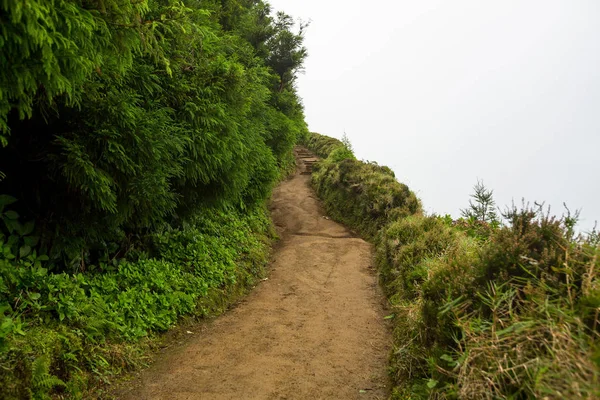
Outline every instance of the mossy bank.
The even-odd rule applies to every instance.
[[[406,186],[396,181],[389,168],[356,160],[348,144],[312,132],[303,143],[325,159],[315,166],[312,178],[313,185],[331,215],[360,232],[375,244],[380,279],[394,311],[394,347],[390,363],[394,384],[393,399],[437,398],[460,399],[600,398],[600,313],[599,238],[597,234],[582,236],[574,234],[575,216],[553,217],[539,207],[514,207],[506,212],[503,222],[485,215],[454,220],[448,216],[424,215],[417,198]]]

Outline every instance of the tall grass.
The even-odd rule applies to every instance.
[[[393,399],[531,399],[600,398],[600,308],[599,249],[597,235],[579,236],[574,235],[575,218],[571,215],[555,217],[539,208],[524,207],[511,209],[500,224],[482,221],[423,215],[419,201],[407,187],[397,182],[388,168],[350,158],[339,160],[331,156],[341,144],[315,134],[304,143],[324,158],[313,173],[313,185],[332,216],[357,230],[376,245],[376,258],[382,284],[395,311],[394,345],[390,368],[394,382]]]

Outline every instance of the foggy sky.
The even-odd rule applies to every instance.
[[[307,31],[305,44],[309,52],[305,73],[297,81],[310,130],[339,138],[346,132],[359,159],[371,160],[391,167],[399,180],[416,192],[428,212],[458,216],[467,205],[474,184],[479,178],[494,192],[496,201],[503,208],[514,200],[545,201],[555,213],[562,214],[564,201],[572,209],[582,208],[580,228],[588,231],[600,217],[600,180],[598,176],[598,153],[600,146],[600,2],[596,0],[494,1],[472,0],[437,1],[425,0],[401,1],[271,0],[272,7],[312,23]]]

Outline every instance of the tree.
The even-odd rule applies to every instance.
[[[298,33],[294,33],[292,30],[295,24],[293,18],[282,12],[277,12],[277,19],[274,23],[275,33],[267,43],[270,53],[267,58],[267,65],[273,69],[280,79],[279,91],[292,84],[301,68],[308,54],[306,49],[303,45],[305,31],[309,23],[300,23]]]
[[[474,194],[470,195],[473,200],[469,200],[469,207],[460,211],[462,216],[468,219],[474,219],[478,221],[489,223],[497,223],[499,222],[497,214],[495,209],[496,207],[493,197],[493,190],[489,190],[484,186],[483,181],[478,180],[474,188]]]
[[[341,141],[346,149],[350,152],[353,153],[354,151],[350,141],[345,131],[344,133],[341,140]]]

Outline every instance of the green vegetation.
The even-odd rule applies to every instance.
[[[202,316],[217,313],[261,276],[273,235],[264,205],[274,184],[294,166],[292,149],[298,137],[307,134],[302,107],[293,84],[307,54],[302,43],[305,25],[296,26],[292,18],[282,13],[273,15],[268,4],[260,0],[162,0],[81,2],[73,0],[9,0],[0,4],[0,313],[0,398],[86,397],[90,388],[142,363],[156,333],[170,329],[182,315]]]
[[[313,183],[318,195],[322,198],[327,211],[335,218],[358,230],[367,237],[373,238],[381,228],[391,218],[399,218],[421,212],[420,204],[414,193],[410,192],[407,186],[399,183],[390,169],[373,163],[367,163],[356,160],[349,145],[337,140],[312,132],[305,144],[316,153],[327,158],[313,167]]]
[[[2,295],[10,294],[12,302],[2,310],[5,314],[0,339],[3,372],[0,377],[3,398],[41,397],[52,389],[80,398],[89,385],[109,381],[112,376],[134,368],[145,361],[143,349],[150,344],[146,339],[153,332],[164,331],[174,326],[181,315],[190,314],[198,316],[211,315],[221,310],[221,303],[232,301],[262,276],[269,254],[270,223],[264,209],[258,208],[243,214],[234,210],[207,210],[186,222],[184,227],[155,233],[148,238],[152,255],[139,252],[124,259],[106,260],[81,273],[53,273],[47,257],[37,255],[35,250],[26,257],[20,257],[18,248],[3,242]],[[34,383],[39,379],[49,379],[52,385],[39,387]],[[42,375],[37,375],[36,362],[47,366]]]
[[[514,207],[505,213],[503,224],[495,217],[491,192],[478,182],[469,209],[465,210],[465,218],[454,221],[449,217],[423,215],[413,194],[394,179],[389,169],[355,160],[353,156],[338,161],[332,157],[343,143],[313,133],[304,141],[308,147],[326,158],[314,168],[313,184],[332,216],[358,230],[376,244],[376,257],[382,284],[395,311],[394,348],[391,360],[395,399],[434,398],[463,399],[600,398],[600,251],[598,234],[578,236],[573,232],[577,217],[569,213],[561,218],[552,217],[540,207]]]

